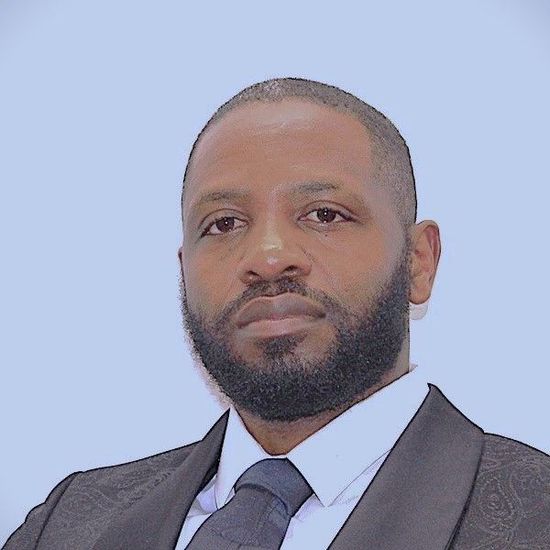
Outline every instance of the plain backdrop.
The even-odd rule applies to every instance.
[[[430,218],[440,224],[443,252],[427,318],[412,324],[411,358],[471,420],[485,428],[550,452],[548,247],[550,86],[550,7],[545,1],[375,2],[210,2],[111,0],[0,0],[0,384],[0,542],[21,523],[31,507],[43,501],[55,484],[73,471],[132,460],[191,442],[203,435],[222,410],[205,385],[185,345],[179,310],[177,248],[180,242],[180,186],[189,150],[198,131],[219,105],[248,84],[275,76],[300,76],[338,85],[379,108],[395,122],[410,146],[416,172],[420,220]]]

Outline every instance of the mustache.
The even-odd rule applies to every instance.
[[[217,317],[216,326],[221,329],[244,305],[255,298],[264,297],[271,297],[286,293],[293,293],[317,302],[323,305],[328,314],[329,312],[339,308],[346,309],[343,305],[339,304],[331,297],[320,291],[310,289],[300,281],[289,278],[282,278],[276,281],[260,281],[249,286],[241,295],[226,306],[223,309]],[[180,294],[180,298],[187,312],[189,310],[187,302],[185,283],[181,274],[179,278]]]

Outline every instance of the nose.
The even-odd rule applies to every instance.
[[[311,263],[297,236],[292,230],[283,231],[281,224],[277,225],[276,221],[272,220],[265,223],[263,227],[250,233],[250,239],[247,243],[247,252],[239,268],[239,278],[247,285],[263,280],[272,281],[285,277],[299,278],[308,275],[311,270]]]

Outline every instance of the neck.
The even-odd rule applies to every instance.
[[[374,386],[369,388],[359,396],[351,403],[347,404],[336,410],[324,411],[311,417],[304,418],[289,422],[279,421],[268,421],[252,415],[245,410],[237,409],[247,429],[265,451],[271,455],[286,454],[300,443],[351,407],[357,403],[367,398],[384,387],[407,373],[409,369],[409,350],[407,345],[402,350],[394,367]]]

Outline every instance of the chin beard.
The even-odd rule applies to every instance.
[[[213,382],[236,406],[263,420],[289,422],[330,411],[346,409],[359,400],[395,366],[408,330],[409,264],[408,248],[407,244],[390,278],[373,299],[362,316],[355,316],[328,296],[310,292],[295,280],[277,281],[278,292],[292,292],[315,299],[327,307],[337,335],[322,358],[309,361],[295,353],[295,349],[301,339],[292,334],[257,343],[262,352],[262,365],[251,364],[233,353],[227,344],[229,340],[227,334],[229,312],[221,316],[214,326],[209,325],[189,309],[183,280],[180,279],[180,296],[184,327],[190,338],[193,356],[199,360]],[[254,289],[244,302],[239,299],[239,305],[266,293],[266,284]]]

